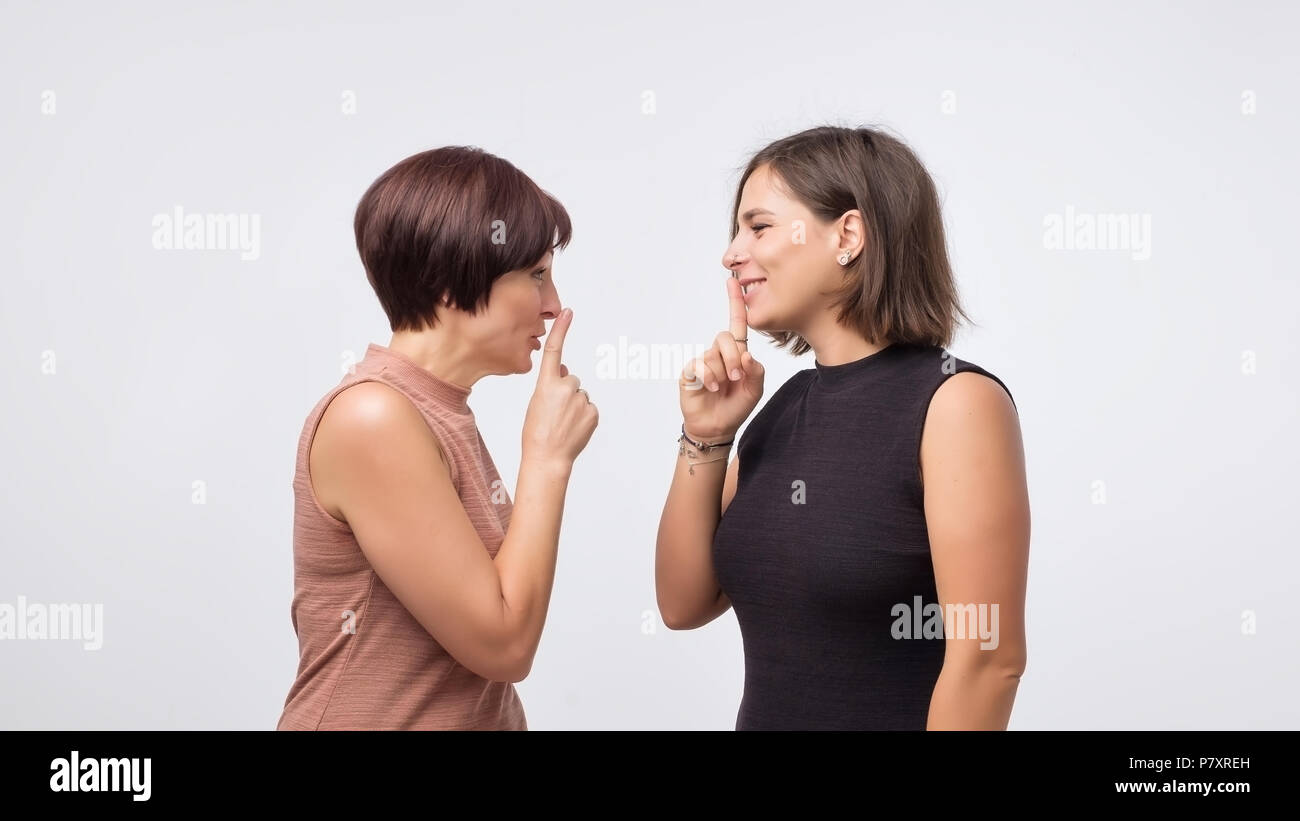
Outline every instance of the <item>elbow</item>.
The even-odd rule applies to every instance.
[[[483,647],[472,659],[457,657],[457,661],[468,670],[483,679],[493,682],[518,683],[526,678],[531,671],[534,654],[533,649],[511,644],[500,643],[490,647]]]
[[[992,661],[992,666],[1001,677],[1015,680],[1018,682],[1023,675],[1027,665],[1027,655],[1023,646],[1008,647],[1007,652],[999,654]]]
[[[531,671],[531,659],[526,660],[504,657],[493,660],[490,664],[480,665],[477,669],[469,668],[478,676],[492,682],[517,683],[523,681]]]
[[[519,683],[526,679],[531,672],[537,648],[535,644],[514,647],[504,654],[508,662],[505,667],[503,680],[512,683]]]
[[[531,672],[532,664],[532,658],[530,657],[522,661],[516,663],[511,670],[508,680],[511,683],[519,683],[525,680]]]
[[[964,677],[971,676],[978,676],[989,680],[994,679],[1018,682],[1026,671],[1027,657],[1023,649],[1006,646],[994,650],[977,650],[948,655],[945,659],[944,667],[952,669]]]
[[[671,593],[672,588],[665,584],[657,581],[656,586],[656,604],[660,620],[669,630],[676,631],[689,630],[701,626],[698,612],[692,612],[692,608],[689,603],[684,603],[681,596],[674,597]]]
[[[1018,680],[1023,676],[1027,665],[1027,658],[1022,654],[1013,664],[1006,667],[1006,674]]]
[[[660,617],[664,624],[669,630],[676,631],[683,631],[695,629],[700,626],[698,618],[683,618],[681,614],[674,611],[670,611],[660,607]]]
[[[498,655],[489,659],[485,659],[477,663],[468,663],[460,661],[461,665],[477,676],[491,682],[517,683],[525,678],[530,671],[531,663],[526,664],[503,655]]]
[[[1026,669],[1026,656],[1022,653],[1007,653],[1005,654],[991,654],[991,658],[985,660],[981,667],[981,672],[990,677],[1018,684]]]
[[[675,608],[665,607],[663,596],[659,595],[656,603],[660,619],[669,630],[676,631],[691,629],[692,626],[688,621],[681,618],[681,613]]]
[[[658,603],[660,618],[668,629],[675,631],[695,630],[709,624],[730,606],[722,601],[722,592],[720,589],[712,598],[689,603],[683,606],[681,602],[666,607],[662,597]]]

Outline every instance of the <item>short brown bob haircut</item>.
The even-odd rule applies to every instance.
[[[744,186],[753,171],[766,164],[786,194],[804,204],[818,219],[832,223],[849,210],[860,210],[866,228],[864,251],[846,266],[844,285],[833,296],[839,322],[857,330],[872,345],[895,343],[946,346],[951,343],[959,318],[970,319],[961,308],[949,262],[939,200],[933,180],[916,156],[901,140],[873,127],[818,126],[776,141],[755,154],[741,176],[731,214],[731,239],[740,231],[737,218]],[[812,348],[797,332],[763,332],[783,348],[793,343],[792,355],[799,356]]]
[[[538,264],[549,250],[568,246],[572,232],[570,217],[562,205],[511,163],[474,146],[447,146],[412,155],[383,173],[365,192],[357,207],[354,223],[357,247],[367,275],[394,332],[435,326],[439,300],[445,293],[451,306],[474,313],[487,306],[491,285],[501,275]]]

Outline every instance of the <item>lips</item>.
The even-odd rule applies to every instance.
[[[540,350],[542,346],[539,337],[541,335],[537,336],[530,337],[530,341],[533,345],[535,350]]]

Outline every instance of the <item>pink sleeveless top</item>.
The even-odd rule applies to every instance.
[[[290,617],[299,641],[300,661],[277,730],[408,729],[527,730],[521,702],[512,683],[489,681],[458,663],[411,615],[372,569],[348,525],[323,510],[312,489],[307,465],[311,444],[323,411],[339,392],[362,381],[378,381],[397,389],[419,409],[448,458],[453,485],[489,555],[495,557],[510,521],[513,507],[467,405],[470,389],[441,380],[402,354],[372,343],[362,361],[311,411],[300,435],[294,480],[294,592]]]

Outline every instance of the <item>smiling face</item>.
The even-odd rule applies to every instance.
[[[548,331],[545,321],[556,318],[562,307],[552,277],[553,252],[548,252],[536,265],[501,275],[492,284],[488,305],[475,316],[460,310],[443,311],[445,323],[457,346],[473,352],[474,362],[482,373],[502,375],[529,372],[533,367],[532,355],[542,347],[541,337]]]
[[[746,179],[736,217],[739,230],[724,254],[722,262],[740,281],[745,294],[749,326],[760,331],[800,331],[824,321],[831,304],[830,294],[844,283],[844,268],[836,262],[843,245],[855,256],[861,250],[851,230],[846,240],[844,219],[826,224],[782,189],[780,178],[766,165],[761,165]]]

